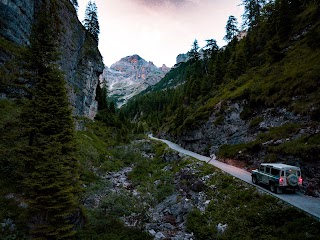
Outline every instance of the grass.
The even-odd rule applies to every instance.
[[[209,171],[216,173],[211,175],[211,179],[205,184],[209,186],[214,186],[214,188],[209,188],[206,192],[210,201],[206,211],[202,212],[196,209],[189,213],[187,223],[187,230],[194,233],[196,239],[240,239],[283,239],[284,236],[289,239],[317,239],[320,233],[320,222],[310,217],[298,210],[281,202],[277,199],[259,191],[255,188],[229,175],[225,174],[211,166],[205,165],[201,171],[200,176],[206,175]],[[219,233],[217,229],[217,224],[228,224],[225,233]]]
[[[0,239],[27,239],[27,234],[28,230],[26,224],[26,216],[27,210],[18,206],[20,202],[23,198],[17,189],[19,189],[20,184],[19,180],[16,176],[16,172],[19,167],[19,159],[17,159],[15,149],[12,149],[12,143],[16,146],[21,143],[16,138],[19,133],[17,126],[17,119],[20,115],[21,111],[21,102],[8,100],[4,99],[0,99],[0,177],[0,223],[4,223],[5,220],[12,220],[16,227],[13,231],[10,231],[8,227],[2,227],[2,231],[0,231]],[[5,197],[10,195],[14,198],[7,197]],[[13,196],[12,193],[18,193]]]
[[[312,123],[308,125],[292,124],[287,124],[277,127],[270,128],[268,132],[260,133],[254,141],[246,143],[242,143],[233,145],[222,145],[219,149],[217,156],[220,158],[232,158],[236,159],[244,154],[249,155],[253,155],[257,153],[262,150],[266,151],[265,161],[271,161],[275,160],[279,161],[276,156],[292,156],[301,158],[304,162],[313,162],[318,161],[318,157],[320,153],[320,135],[319,133],[311,135],[306,133],[302,134],[298,137],[293,139],[292,137],[296,134],[300,131],[298,130],[313,127]],[[264,143],[269,142],[269,141],[273,142],[263,147]],[[277,144],[273,144],[276,140],[282,140]],[[256,121],[255,119],[251,121]],[[261,121],[259,119],[257,122]]]

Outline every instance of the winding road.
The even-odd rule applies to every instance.
[[[320,199],[309,196],[304,195],[299,192],[288,194],[283,193],[281,194],[277,194],[273,193],[262,187],[257,185],[254,185],[251,180],[251,173],[250,173],[243,169],[217,161],[215,156],[212,156],[212,158],[207,157],[188,150],[184,149],[180,146],[167,140],[156,138],[151,135],[148,135],[150,139],[161,141],[167,144],[170,148],[179,152],[195,158],[201,161],[204,161],[222,170],[227,173],[252,185],[253,185],[261,190],[266,192],[271,195],[280,199],[300,209],[319,220],[320,220]]]

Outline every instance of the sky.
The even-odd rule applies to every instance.
[[[95,0],[98,10],[98,17],[100,29],[99,40],[99,49],[103,57],[105,65],[109,66],[124,57],[131,55],[136,54],[148,61],[152,61],[158,68],[164,64],[171,68],[176,62],[177,55],[181,53],[187,53],[190,49],[195,39],[197,39],[200,47],[204,47],[207,39],[215,39],[220,47],[226,44],[223,38],[225,35],[225,26],[230,15],[236,16],[240,25],[243,12],[243,6],[241,6],[241,0]],[[80,21],[82,21],[88,0],[78,0],[79,5],[78,14]]]

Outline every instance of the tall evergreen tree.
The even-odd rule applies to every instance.
[[[79,208],[77,195],[80,188],[79,183],[78,163],[75,157],[75,150],[74,127],[68,101],[64,77],[56,63],[59,56],[56,45],[57,28],[54,26],[56,13],[49,1],[42,7],[43,11],[37,15],[37,22],[33,29],[30,46],[25,60],[32,66],[33,84],[31,90],[31,98],[26,105],[21,118],[22,125],[25,130],[25,146],[20,151],[24,165],[24,169],[22,173],[26,196],[29,205],[30,231],[32,238],[37,239],[74,239],[74,225],[71,220]]]
[[[100,83],[98,83],[96,91],[96,100],[98,103],[98,109],[99,111],[104,110],[108,110],[108,105],[107,96],[108,94],[107,85],[100,86]]]
[[[229,42],[237,35],[239,31],[237,27],[238,21],[237,23],[237,19],[233,16],[231,16],[233,15],[229,16],[226,26],[226,34],[224,38],[227,42]]]
[[[266,1],[267,0],[242,0],[242,5],[244,5],[244,10],[243,19],[244,25],[250,28],[259,24],[261,15],[261,10],[264,5]]]
[[[87,5],[86,7],[85,14],[83,22],[85,29],[92,34],[92,35],[97,42],[99,41],[99,37],[98,36],[100,32],[100,30],[97,13],[97,7],[95,2],[91,2],[91,0],[90,0]]]
[[[200,55],[198,51],[199,49],[199,47],[197,39],[195,39],[192,45],[192,49],[190,50],[188,54],[189,54],[189,55],[192,60],[196,60],[196,61],[200,59]]]

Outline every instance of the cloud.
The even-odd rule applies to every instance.
[[[179,8],[184,7],[187,5],[190,5],[199,4],[200,0],[132,0],[135,2],[145,7],[153,9],[175,9]]]

